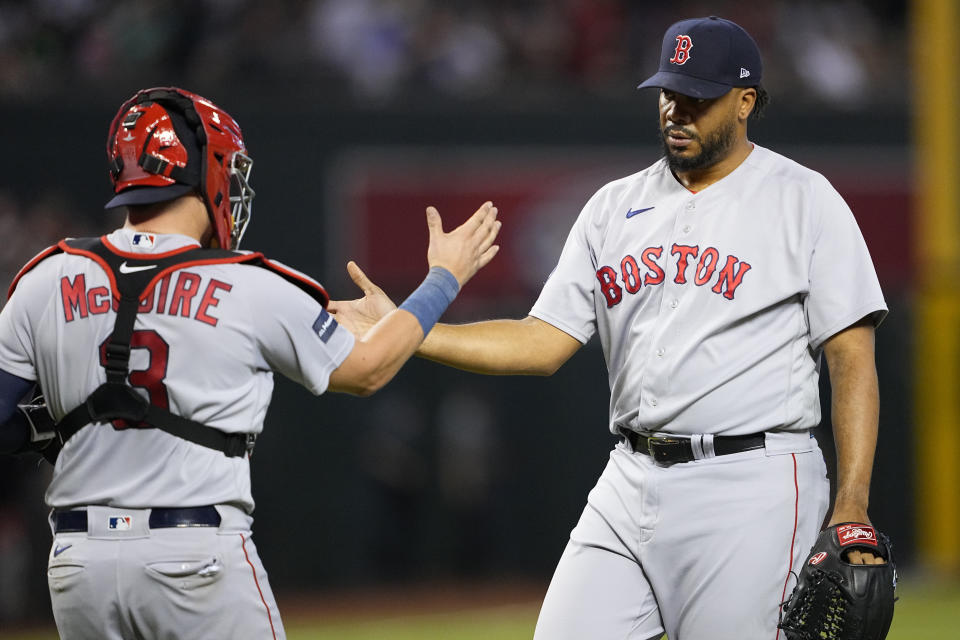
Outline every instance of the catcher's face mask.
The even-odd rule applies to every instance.
[[[231,228],[231,236],[232,248],[237,248],[241,241],[247,225],[252,214],[252,201],[256,193],[249,183],[249,179],[253,164],[253,160],[243,152],[237,151],[232,155],[230,165],[230,190],[231,216],[232,221]]]

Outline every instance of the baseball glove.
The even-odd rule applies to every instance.
[[[798,582],[791,595],[782,608],[779,628],[783,629],[788,640],[883,640],[886,636],[893,618],[897,574],[889,538],[868,525],[857,523],[843,523],[828,528],[820,533],[798,576]],[[884,558],[887,563],[878,565],[852,564],[846,561],[846,553],[854,549],[871,552]]]
[[[28,403],[18,404],[18,408],[30,431],[30,438],[21,452],[39,452],[51,465],[55,465],[61,446],[56,431],[55,424],[48,411],[46,401],[38,386],[32,399]]]

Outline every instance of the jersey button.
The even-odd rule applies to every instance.
[[[687,234],[691,232],[693,227],[690,225],[685,225],[682,230],[683,232]]]
[[[696,206],[695,202],[691,201],[689,201],[686,205],[686,210],[691,211],[693,211],[696,207]]]
[[[652,406],[657,406],[658,402],[656,398],[650,398],[649,403]]]
[[[677,299],[673,299],[670,303],[670,308],[675,309],[679,306],[679,302]]]
[[[658,357],[662,358],[665,354],[666,349],[661,347],[656,352]]]

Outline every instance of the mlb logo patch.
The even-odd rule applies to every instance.
[[[145,248],[153,248],[156,241],[156,235],[144,233],[137,233],[133,235],[132,244],[135,246]]]
[[[327,343],[333,332],[337,326],[337,323],[331,314],[330,314],[323,308],[312,326],[313,331],[316,333],[322,342]]]
[[[108,526],[109,530],[124,531],[130,530],[132,525],[132,518],[129,516],[124,516],[110,516],[108,520]]]

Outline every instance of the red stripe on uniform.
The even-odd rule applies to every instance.
[[[797,465],[796,454],[791,454],[793,462],[793,478],[795,489],[795,503],[793,532],[791,541],[790,554],[788,560],[786,576],[780,601],[782,604],[785,600],[787,587],[792,569],[792,564],[798,524],[798,514],[799,492],[797,473]],[[780,630],[778,627],[776,639],[779,640],[780,635]]]
[[[261,599],[267,612],[268,618],[273,636],[274,640],[277,637],[269,608],[264,598],[263,593],[256,575],[256,571],[250,560],[245,547],[245,538],[243,534],[239,534],[242,540],[242,546],[246,560],[252,571],[254,580]]]
[[[8,289],[8,298],[13,295],[15,289],[20,279],[41,261],[54,253],[62,250],[58,245],[54,245],[43,250],[30,260],[26,265],[21,268],[12,281]]]
[[[285,267],[280,264],[263,257],[263,263],[268,267],[300,282],[312,289],[321,293],[325,300],[321,304],[325,309],[329,300],[329,296],[324,287],[317,282],[305,275]]]
[[[66,253],[72,255],[78,255],[86,257],[94,261],[101,267],[108,277],[113,297],[118,300],[121,298],[115,275],[113,271],[102,257],[90,251],[75,248],[66,244],[66,240],[61,240],[57,245]],[[105,240],[106,236],[102,236],[101,240]]]

